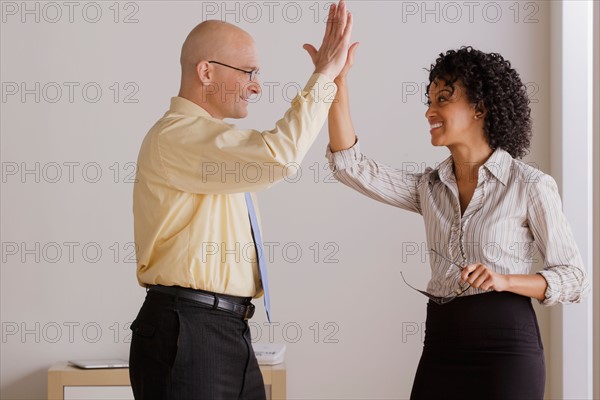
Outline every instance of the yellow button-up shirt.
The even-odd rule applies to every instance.
[[[285,177],[285,173],[294,173],[298,170],[289,166],[299,164],[322,128],[337,89],[329,78],[321,74],[314,74],[309,80],[304,90],[293,100],[289,109],[270,131],[243,130],[215,118],[195,103],[180,97],[172,97],[170,109],[150,130],[143,141],[137,163],[137,176],[133,197],[134,231],[137,253],[137,279],[142,286],[159,284],[169,286],[174,285],[239,296],[254,297],[262,294],[255,250],[244,193],[266,188]]]

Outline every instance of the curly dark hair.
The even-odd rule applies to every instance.
[[[455,50],[449,50],[445,54],[441,53],[434,64],[429,68],[429,83],[427,87],[427,96],[432,83],[437,79],[442,81],[454,91],[454,84],[458,81],[464,86],[469,103],[476,105],[478,111],[487,111],[484,121],[484,131],[489,144],[492,149],[501,148],[511,154],[512,158],[521,158],[527,154],[530,144],[532,125],[530,114],[529,100],[526,89],[515,69],[511,68],[511,63],[499,54],[495,53],[485,53],[468,46]]]

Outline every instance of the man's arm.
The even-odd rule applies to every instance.
[[[331,6],[324,36],[321,47],[312,54],[315,70],[304,90],[293,101],[283,118],[278,121],[274,129],[263,132],[252,130],[239,130],[230,125],[209,119],[176,116],[164,118],[157,126],[157,134],[151,137],[154,158],[158,160],[157,166],[169,184],[184,192],[222,194],[264,189],[291,174],[295,174],[301,161],[321,130],[337,90],[332,80],[340,73],[346,63],[352,28],[352,16],[346,9],[345,1],[341,0],[338,6]],[[189,131],[202,131],[197,135],[190,135]]]
[[[155,167],[168,184],[177,189],[188,193],[221,194],[236,193],[246,191],[257,191],[268,187],[288,176],[297,173],[299,165],[320,131],[327,117],[328,110],[336,92],[336,86],[325,75],[314,74],[302,92],[294,100],[282,119],[278,120],[273,129],[262,132],[254,130],[239,129],[215,119],[191,116],[167,115],[153,129],[148,138]]]
[[[351,120],[349,106],[348,92],[346,80],[348,74],[353,65],[355,52],[359,42],[349,45],[347,56],[343,66],[333,78],[338,90],[334,101],[329,111],[329,127],[330,147],[332,152],[348,149],[354,145],[356,141],[355,131]],[[322,55],[311,44],[305,44],[303,47],[310,55],[317,70],[319,70],[322,59]],[[348,24],[351,30],[352,24],[352,14],[348,13]],[[330,8],[329,20],[332,19],[335,11]],[[328,23],[328,31],[333,25],[332,23]],[[339,11],[345,5],[341,4]]]

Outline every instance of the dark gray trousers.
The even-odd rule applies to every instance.
[[[264,382],[252,347],[248,323],[239,316],[185,299],[152,291],[147,293],[145,301],[131,327],[133,332],[130,350],[130,377],[134,395],[136,400],[198,400],[202,399],[219,400],[265,400]]]

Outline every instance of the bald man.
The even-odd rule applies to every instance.
[[[316,67],[304,89],[292,102],[289,109],[271,131],[243,130],[224,122],[224,118],[242,118],[248,115],[248,97],[260,93],[259,64],[253,39],[248,33],[233,25],[218,21],[205,21],[194,28],[184,42],[181,54],[182,79],[178,96],[171,99],[170,109],[150,130],[143,141],[138,159],[137,180],[134,189],[134,231],[137,250],[137,279],[147,290],[146,299],[131,327],[133,332],[130,353],[130,376],[135,399],[265,399],[264,383],[252,348],[248,320],[255,313],[251,299],[263,296],[268,319],[270,306],[266,265],[262,250],[261,234],[253,192],[266,188],[285,177],[290,163],[300,163],[321,129],[337,89],[333,81],[345,65],[349,48],[352,18],[341,0],[338,6],[332,6],[320,50],[304,45]]]

